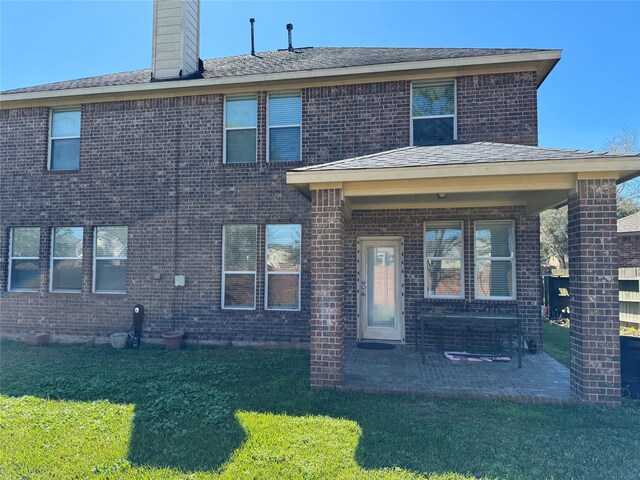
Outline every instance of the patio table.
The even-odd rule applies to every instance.
[[[508,333],[509,354],[513,351],[513,336],[516,336],[516,348],[518,359],[518,368],[522,368],[522,357],[524,345],[524,340],[522,330],[522,321],[520,316],[511,314],[476,312],[445,312],[432,310],[418,312],[418,321],[420,325],[420,344],[422,363],[425,363],[425,331],[428,325],[436,330],[436,347],[439,351],[444,349],[443,333],[445,329],[465,330],[465,346],[468,352],[472,346],[472,335],[474,331],[483,331],[498,335],[498,341],[503,331]]]

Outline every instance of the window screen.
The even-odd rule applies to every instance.
[[[300,161],[301,157],[301,125],[302,121],[301,100],[301,94],[297,92],[295,93],[281,93],[269,95],[268,116],[269,134],[269,156],[268,158],[270,162],[279,162]]]
[[[127,272],[128,228],[123,226],[112,226],[110,227],[99,227],[95,228],[94,243],[94,279],[93,284],[94,292],[99,293],[126,293]]]
[[[301,225],[293,224],[266,225],[266,308],[272,310],[298,310],[300,305]]]
[[[39,285],[39,270],[40,228],[12,228],[11,233],[9,264],[9,273],[8,290],[13,291],[38,291]]]
[[[463,281],[463,237],[462,222],[458,221],[451,222],[426,222],[425,227],[425,281],[426,297],[459,298],[464,298]]]
[[[515,242],[514,221],[500,221],[475,221],[475,286],[476,298],[515,299]]]
[[[236,163],[251,163],[256,162],[257,96],[248,96],[226,97],[225,110],[225,163],[233,164]]]
[[[74,292],[80,292],[82,288],[82,268],[83,246],[83,227],[57,227],[53,229],[52,240],[51,271],[51,291]]]
[[[223,230],[223,252],[222,307],[234,309],[255,309],[256,270],[257,254],[257,225],[224,225]]]
[[[447,144],[452,142],[456,139],[455,128],[456,102],[455,97],[455,86],[453,82],[432,84],[414,84],[412,91],[412,122],[413,133],[412,144],[416,146]]]
[[[50,139],[50,155],[49,170],[76,170],[79,168],[80,146],[80,129],[81,113],[79,109],[77,110],[53,110],[51,116]]]

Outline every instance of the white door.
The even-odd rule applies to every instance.
[[[358,284],[358,339],[381,340],[404,341],[404,280],[403,243],[401,237],[363,237],[358,240],[358,270],[357,274]]]

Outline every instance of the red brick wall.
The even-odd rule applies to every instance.
[[[522,72],[488,75],[460,76],[457,81],[458,99],[458,138],[465,141],[482,141],[534,145],[538,145],[536,72]]]
[[[618,275],[618,247],[616,209],[616,186],[614,180],[579,180],[578,192],[569,198],[568,212],[569,246],[569,262],[571,266],[570,287],[571,329],[570,333],[571,349],[571,392],[578,398],[588,402],[607,403],[615,405],[620,404],[620,365]]]
[[[619,263],[620,268],[629,267],[640,267],[640,234],[636,235],[618,235]]]
[[[311,386],[321,387],[341,385],[343,376],[344,325],[343,312],[344,284],[344,248],[343,244],[344,226],[344,208],[341,189],[312,191],[311,232],[313,238],[311,248],[311,314],[310,318],[311,332]]]
[[[345,323],[345,337],[349,340],[355,340],[357,333],[356,241],[359,236],[402,236],[404,241],[405,327],[407,343],[416,343],[416,312],[419,307],[439,305],[462,310],[468,308],[472,311],[501,311],[521,314],[524,318],[525,338],[535,338],[541,344],[539,235],[539,216],[527,217],[522,207],[493,207],[485,208],[410,210],[355,211],[351,221],[346,223],[345,242],[345,301],[344,305]],[[516,276],[517,299],[513,301],[474,300],[474,220],[504,219],[515,220],[516,238]],[[453,221],[463,221],[464,237],[464,280],[466,300],[424,299],[423,226],[425,221]]]
[[[43,107],[0,111],[0,305],[2,332],[45,331],[83,335],[104,335],[129,328],[135,303],[146,306],[145,334],[156,335],[174,326],[186,330],[188,337],[202,339],[308,341],[310,310],[310,201],[286,185],[285,172],[290,169],[409,145],[410,127],[410,82],[401,81],[370,84],[303,89],[302,163],[266,164],[266,92],[258,92],[258,163],[245,165],[222,164],[223,95],[124,101],[82,105],[80,170],[71,172],[47,172],[49,110]],[[529,131],[535,131],[535,116],[526,110],[536,85],[522,79],[533,74],[491,76],[465,77],[458,82],[460,139],[508,140],[529,143]],[[300,312],[280,312],[264,310],[264,226],[269,223],[302,223],[302,307]],[[220,309],[222,228],[225,223],[258,223],[257,307],[255,311],[232,311]],[[128,285],[126,296],[91,294],[93,227],[102,225],[125,225],[129,227]],[[81,294],[48,293],[50,229],[55,226],[84,226],[84,282]],[[41,226],[40,258],[41,284],[39,293],[6,292],[9,230],[18,226]],[[469,111],[492,112],[485,102],[492,88],[500,88],[502,102],[507,95],[516,115],[509,121],[523,129],[522,139],[509,133],[513,124],[500,121],[485,123],[484,134],[473,127],[480,119]],[[187,286],[177,291],[173,286],[174,274],[186,275]]]

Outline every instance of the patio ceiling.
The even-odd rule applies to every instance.
[[[313,189],[342,188],[348,216],[351,210],[411,208],[458,208],[474,206],[525,206],[529,215],[566,203],[569,195],[576,191],[576,180],[593,179],[613,179],[620,182],[640,175],[640,155],[615,155],[604,152],[550,149],[527,146],[477,142],[433,147],[409,147],[346,160],[296,169],[287,173],[287,183],[308,196]]]

